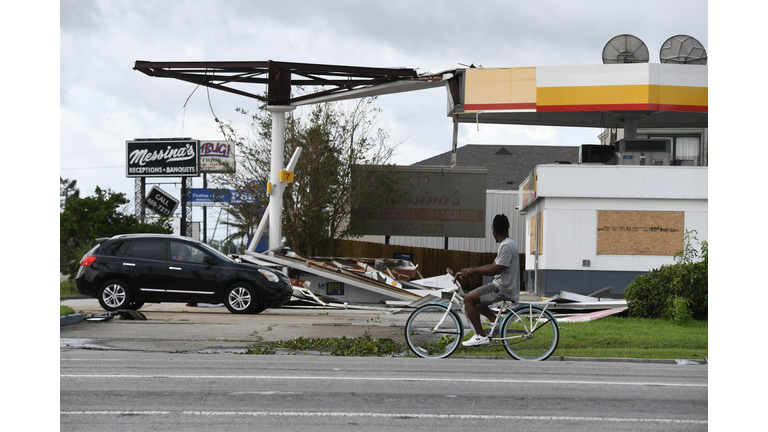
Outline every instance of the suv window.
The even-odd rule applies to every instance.
[[[198,263],[204,263],[205,252],[192,245],[182,242],[170,241],[171,260]]]
[[[102,255],[115,256],[120,256],[124,255],[130,246],[133,241],[116,241],[105,245],[100,252]]]
[[[138,239],[133,242],[132,246],[130,249],[129,254],[137,257],[164,260],[166,259],[166,251],[165,249],[166,241],[162,239]]]

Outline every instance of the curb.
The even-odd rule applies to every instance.
[[[60,317],[60,326],[64,326],[66,325],[78,323],[83,321],[84,319],[83,315],[80,313],[75,313],[77,314],[72,314],[61,316]]]
[[[640,358],[620,358],[598,357],[573,357],[553,355],[544,362],[605,362],[628,363],[663,364],[678,364],[676,359],[662,359]],[[454,355],[450,358],[456,358],[478,360],[495,360],[518,361],[510,357],[488,356]],[[697,365],[705,366],[708,364],[701,359],[683,359],[681,360],[694,361],[700,364]]]

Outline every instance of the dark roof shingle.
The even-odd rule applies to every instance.
[[[457,148],[457,167],[472,167],[489,169],[487,183],[487,190],[517,190],[524,179],[529,175],[536,165],[563,162],[575,164],[579,162],[579,146],[544,146],[522,145],[485,145],[471,144]],[[451,152],[449,151],[413,164],[414,165],[439,166],[451,166]]]

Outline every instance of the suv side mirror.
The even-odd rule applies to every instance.
[[[218,261],[214,259],[214,258],[207,255],[206,254],[203,258],[203,263],[204,263],[209,266],[215,265],[218,264]]]

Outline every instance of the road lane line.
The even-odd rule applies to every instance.
[[[170,411],[60,411],[60,415],[97,415],[112,416],[135,415],[153,415],[158,416],[175,414],[199,416],[260,416],[267,417],[274,416],[297,417],[362,417],[407,419],[411,418],[420,419],[473,420],[499,420],[568,421],[634,423],[685,424],[708,424],[708,420],[682,419],[638,418],[604,417],[547,416],[513,415],[467,414],[435,414],[413,413],[380,413],[358,412],[306,412],[288,411],[284,412],[276,411],[180,411],[176,412]]]
[[[566,384],[587,385],[646,386],[677,387],[700,387],[707,388],[708,384],[650,382],[585,381],[567,380],[518,380],[506,379],[440,378],[398,377],[357,377],[341,376],[337,377],[321,376],[287,376],[243,375],[165,375],[149,374],[145,375],[93,374],[61,374],[60,378],[80,378],[141,379],[244,379],[271,380],[324,380],[373,381],[394,381],[405,382],[409,381],[424,382],[453,382],[476,383],[543,384],[551,384],[562,385]]]

